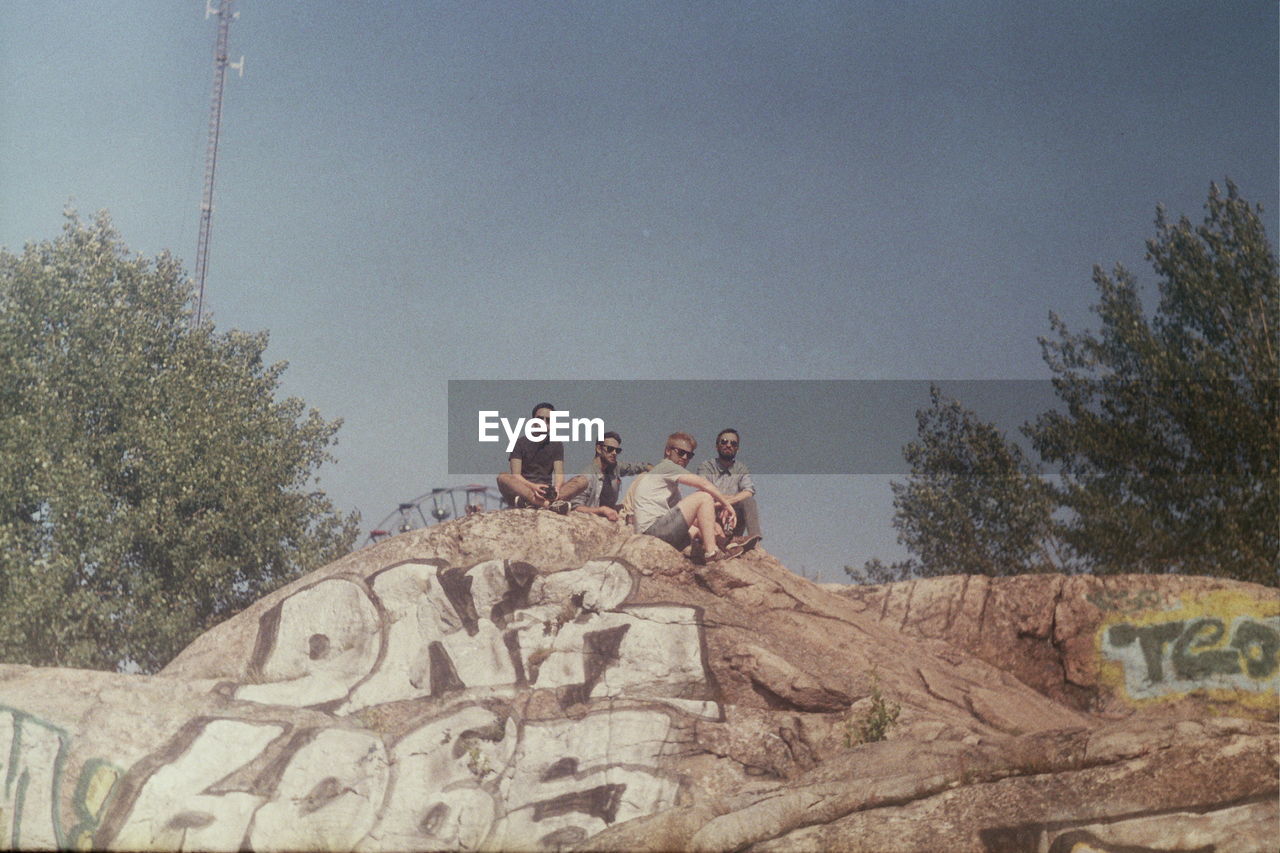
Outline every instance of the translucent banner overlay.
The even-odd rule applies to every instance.
[[[448,380],[448,474],[483,478],[508,469],[508,432],[498,421],[504,417],[510,430],[529,417],[535,403],[550,402],[562,413],[566,431],[572,420],[601,420],[605,429],[622,433],[623,461],[656,462],[661,459],[667,435],[678,430],[692,434],[699,444],[690,471],[705,459],[714,458],[716,433],[728,427],[740,431],[741,447],[738,456],[755,474],[859,474],[902,475],[909,470],[902,456],[903,445],[916,438],[916,412],[929,406],[930,384],[1025,445],[1017,428],[1059,403],[1048,380]],[[592,460],[595,442],[580,428],[578,441],[565,444],[565,472],[568,477]],[[479,441],[482,411],[488,414],[490,442]]]

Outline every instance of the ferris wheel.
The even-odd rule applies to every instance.
[[[377,543],[388,537],[455,518],[500,508],[502,504],[502,497],[497,489],[475,484],[470,485],[436,488],[405,503],[401,503],[371,530],[365,541],[365,545]]]

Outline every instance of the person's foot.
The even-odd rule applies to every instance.
[[[734,537],[732,544],[737,545],[740,549],[742,553],[753,550],[758,545],[762,538],[760,535],[754,535],[747,537]]]
[[[512,498],[512,504],[513,508],[529,508],[532,506],[529,501],[522,496],[517,495]]]
[[[569,501],[557,500],[550,503],[546,508],[561,515],[566,515],[570,510],[570,506]]]

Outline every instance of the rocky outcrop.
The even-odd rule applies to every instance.
[[[25,848],[171,849],[874,850],[1272,850],[1280,825],[1276,804],[1277,600],[1273,589],[1196,579],[1020,577],[1006,584],[962,577],[879,588],[827,589],[795,576],[762,551],[700,569],[656,539],[632,535],[600,519],[515,509],[475,516],[402,536],[357,552],[278,591],[201,637],[156,677],[0,666],[1,830],[9,846]]]
[[[959,576],[924,579],[880,586],[827,586],[856,605],[860,612],[909,635],[943,640],[1007,671],[1054,700],[1078,709],[1105,714],[1125,714],[1137,706],[1190,716],[1231,713],[1276,720],[1275,692],[1280,683],[1280,594],[1275,590],[1213,578],[1145,575],[1111,576],[1028,575],[1002,578]]]

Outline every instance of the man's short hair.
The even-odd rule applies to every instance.
[[[536,416],[537,411],[543,408],[547,408],[554,412],[556,410],[554,404],[549,402],[541,402],[534,406],[531,412],[531,417]]]
[[[675,432],[668,436],[666,443],[669,447],[673,441],[679,440],[684,441],[689,443],[692,449],[696,450],[697,444],[696,439],[690,434],[683,432]]]
[[[716,438],[717,444],[725,434],[732,433],[740,442],[741,438],[740,433],[734,428],[724,428],[717,434]]]
[[[622,441],[620,434],[615,431],[608,431],[603,434],[602,439],[599,443],[603,443],[603,439],[606,439],[611,437],[615,439],[620,445]]]

